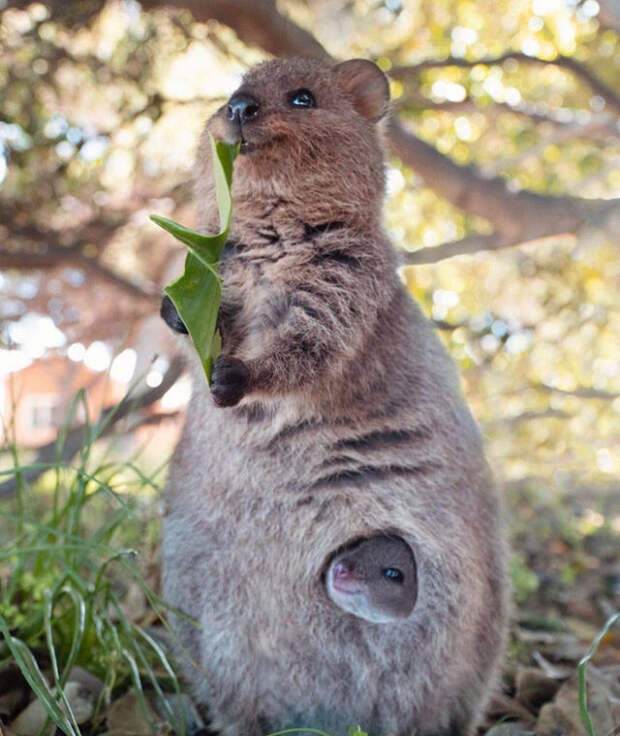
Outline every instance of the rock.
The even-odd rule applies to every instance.
[[[18,667],[12,662],[0,669],[0,717],[4,723],[10,719],[26,707],[30,700],[31,690]]]
[[[12,690],[0,695],[0,718],[7,719],[15,712],[21,709],[27,704],[28,700],[27,695],[24,699],[24,691],[20,689],[16,690]]]
[[[3,725],[1,718],[0,720],[0,732],[1,732],[3,736],[18,736],[14,731],[10,730],[7,726]]]
[[[75,665],[71,670],[68,679],[69,682],[76,682],[85,690],[93,694],[97,698],[98,698],[105,684],[99,679],[83,668]]]
[[[39,700],[35,699],[23,710],[16,717],[9,725],[9,729],[18,736],[37,736],[41,731],[47,719],[47,713]],[[51,736],[57,728],[51,723],[44,736]]]
[[[498,723],[487,731],[485,736],[534,736],[533,724],[522,721],[512,721],[510,722],[506,722]]]
[[[47,712],[40,700],[34,699],[17,716],[8,726],[18,736],[37,736],[47,720]],[[64,689],[65,697],[76,721],[80,725],[89,721],[93,714],[96,697],[77,682],[68,682]],[[56,728],[52,723],[47,733],[53,734]]]
[[[76,722],[80,725],[90,720],[93,714],[97,695],[90,690],[84,687],[81,683],[74,681],[68,681],[64,690],[66,698],[73,713]]]

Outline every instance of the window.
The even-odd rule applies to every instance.
[[[27,419],[29,427],[33,429],[48,429],[54,425],[54,397],[45,395],[35,395],[30,398],[28,409]]]

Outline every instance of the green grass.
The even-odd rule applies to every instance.
[[[150,723],[153,733],[161,731],[161,723],[155,723],[148,702],[157,700],[172,732],[185,736],[184,716],[171,708],[165,693],[180,693],[179,682],[165,651],[149,632],[127,614],[124,605],[129,587],[138,586],[150,608],[149,621],[157,620],[167,627],[167,607],[146,583],[136,546],[143,550],[159,538],[151,507],[143,514],[143,497],[157,495],[164,465],[148,475],[138,467],[139,456],[115,460],[102,437],[115,412],[104,414],[96,423],[86,423],[83,442],[71,463],[61,459],[72,420],[81,406],[88,416],[85,394],[81,391],[75,398],[56,443],[56,460],[46,464],[20,463],[21,453],[13,441],[2,447],[0,483],[12,478],[16,490],[10,498],[0,500],[0,663],[0,668],[15,662],[47,713],[48,721],[39,733],[44,734],[50,721],[68,736],[82,736],[79,726],[63,691],[73,667],[79,665],[100,679],[103,685],[88,732],[101,731],[106,706],[129,689],[135,690],[145,719]],[[620,618],[616,613],[606,624],[578,666],[580,715],[589,736],[596,736],[587,705],[586,669],[602,638]],[[295,727],[269,736],[300,733],[330,736],[321,730]],[[31,485],[23,479],[36,469],[45,473]],[[368,736],[359,726],[350,728],[348,736]],[[521,587],[529,595],[531,584],[527,577]],[[11,435],[11,427],[4,427],[5,438]],[[524,563],[516,568],[523,578]]]
[[[3,539],[0,557],[0,619],[0,668],[14,660],[45,709],[49,720],[69,736],[79,736],[80,729],[62,690],[74,665],[82,666],[104,682],[92,722],[96,726],[105,705],[126,688],[135,688],[146,718],[150,718],[145,699],[146,691],[161,704],[161,708],[174,732],[182,735],[185,729],[164,698],[164,691],[179,692],[179,684],[171,664],[157,640],[125,614],[122,602],[129,585],[139,585],[152,611],[152,617],[166,624],[166,606],[146,583],[139,565],[139,556],[126,540],[142,537],[144,521],[138,518],[138,496],[131,491],[146,488],[157,490],[156,478],[161,474],[161,468],[148,477],[136,466],[136,457],[122,462],[109,459],[97,443],[111,416],[92,424],[86,423],[84,442],[72,463],[61,460],[68,430],[80,404],[88,415],[84,392],[78,393],[57,440],[56,460],[42,467],[31,464],[20,465],[19,452],[13,441],[3,448],[12,460],[12,468],[0,471],[0,482],[13,478],[15,485],[14,496],[0,503],[0,533]],[[32,487],[24,482],[23,476],[36,467],[46,472]],[[11,428],[5,426],[5,437],[10,436]],[[42,671],[44,661],[48,678]]]
[[[588,664],[596,652],[600,643],[610,630],[620,619],[620,612],[617,612],[608,618],[605,624],[594,640],[589,650],[580,661],[578,665],[579,710],[585,728],[589,736],[596,736],[594,728],[587,704],[587,689],[586,672]]]
[[[121,461],[109,458],[101,438],[114,413],[104,414],[98,422],[85,425],[84,440],[73,462],[62,461],[68,431],[79,408],[88,416],[85,392],[77,393],[56,443],[56,460],[49,463],[20,463],[20,449],[11,440],[0,451],[0,484],[12,478],[15,488],[13,496],[0,500],[0,537],[5,541],[0,549],[0,670],[11,662],[17,664],[30,687],[45,709],[48,719],[39,734],[45,734],[50,721],[68,736],[81,736],[81,731],[63,690],[73,667],[79,665],[104,682],[88,732],[102,730],[106,706],[129,689],[134,689],[154,734],[162,730],[153,720],[148,700],[157,699],[173,733],[185,735],[185,725],[163,696],[167,693],[180,693],[179,682],[165,652],[149,632],[128,618],[122,606],[129,586],[137,584],[143,592],[154,617],[167,627],[165,603],[148,587],[139,565],[139,554],[131,544],[143,546],[152,514],[140,519],[139,498],[147,491],[160,493],[158,482],[162,467],[148,475],[139,469],[136,457]],[[300,733],[328,736],[323,730],[295,727],[269,736]],[[42,471],[41,477],[30,485],[23,478],[35,470]],[[368,736],[357,727],[351,727],[349,736]],[[11,427],[4,427],[5,438],[11,435]]]

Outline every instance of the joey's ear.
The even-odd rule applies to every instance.
[[[385,75],[373,62],[363,59],[353,59],[336,65],[333,69],[341,85],[349,94],[358,113],[373,122],[377,122],[386,114],[390,97],[388,80]]]

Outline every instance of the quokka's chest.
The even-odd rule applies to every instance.
[[[301,272],[306,270],[312,259],[311,245],[301,240],[267,239],[258,232],[245,239],[239,238],[232,238],[227,242],[221,258],[219,269],[224,281],[224,287],[249,290],[259,285],[267,285],[279,282],[295,282]]]
[[[220,325],[223,335],[228,331],[240,336],[256,331],[278,328],[287,318],[294,295],[298,289],[306,289],[315,277],[314,269],[308,265],[309,258],[300,249],[295,251],[294,244],[282,245],[264,245],[259,242],[248,244],[232,242],[227,245],[221,261],[219,271],[222,278],[222,304],[220,312]]]

